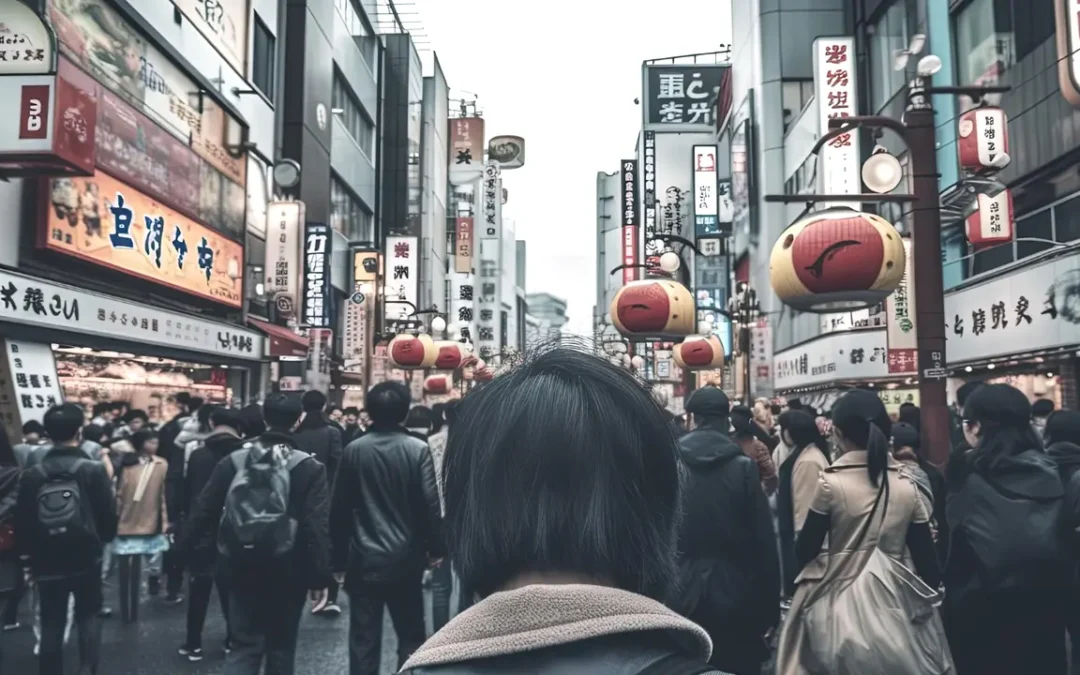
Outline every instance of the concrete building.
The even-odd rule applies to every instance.
[[[448,169],[447,164],[449,87],[437,56],[433,56],[433,73],[423,78],[423,97],[422,116],[423,132],[421,148],[422,185],[421,206],[422,258],[419,296],[424,307],[436,306],[446,312],[450,305],[448,277],[448,266],[452,263],[453,249],[453,228],[448,226],[448,200]]]
[[[569,321],[566,314],[567,302],[563,299],[546,292],[527,293],[526,298],[528,314],[539,322],[538,329],[538,334],[542,339],[557,340],[562,336],[561,328]]]
[[[596,287],[593,314],[594,318],[593,323],[594,327],[600,325],[607,314],[614,295],[623,284],[622,274],[613,275],[609,273],[612,268],[622,263],[622,221],[620,215],[621,173],[617,171],[613,173],[597,172],[596,179]]]

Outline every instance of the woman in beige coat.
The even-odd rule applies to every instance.
[[[795,591],[795,580],[800,571],[795,559],[795,541],[805,522],[818,485],[821,472],[829,466],[827,440],[822,437],[812,416],[800,410],[790,410],[781,414],[778,419],[781,441],[787,447],[791,449],[778,469],[779,486],[777,497],[777,527],[780,544],[784,596],[790,598]],[[821,555],[809,564],[801,569],[803,580],[819,580],[824,576],[827,560],[827,548],[823,548]]]
[[[917,573],[931,588],[938,588],[940,572],[928,523],[929,514],[913,483],[904,472],[902,465],[890,457],[888,443],[891,421],[880,399],[873,392],[854,390],[841,397],[833,408],[833,435],[841,454],[832,465],[821,472],[807,516],[796,543],[796,561],[804,569],[797,578],[793,602],[779,642],[777,675],[817,675],[806,656],[810,641],[803,613],[814,601],[857,577],[875,548],[902,562],[909,548]],[[884,480],[888,481],[888,504],[874,516],[874,507]],[[829,545],[823,554],[820,548],[827,538]],[[823,555],[824,573],[817,565]]]

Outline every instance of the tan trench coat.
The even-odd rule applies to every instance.
[[[801,612],[815,599],[835,585],[858,575],[869,554],[877,545],[884,553],[902,560],[906,557],[906,536],[910,523],[927,523],[930,516],[913,482],[908,478],[902,465],[890,457],[888,466],[889,500],[880,532],[872,525],[857,550],[855,545],[861,529],[871,513],[878,490],[869,480],[866,468],[867,454],[864,450],[844,454],[821,473],[810,509],[830,517],[829,548],[816,561],[806,567],[796,580],[796,591],[780,637],[777,658],[777,675],[812,675],[799,662],[806,636]]]

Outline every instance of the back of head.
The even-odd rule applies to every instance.
[[[213,404],[203,404],[198,410],[196,414],[200,430],[207,431],[211,428],[211,417],[215,411],[221,407]]]
[[[787,432],[794,444],[794,449],[802,449],[810,445],[815,445],[823,452],[828,453],[828,446],[825,440],[821,436],[816,420],[813,416],[801,410],[789,410],[784,412],[779,416],[778,423],[782,432]]]
[[[263,414],[266,426],[272,431],[281,432],[289,432],[294,428],[302,413],[302,406],[299,398],[281,393],[277,393],[267,396],[263,406]]]
[[[145,451],[149,442],[158,440],[157,433],[149,429],[142,429],[131,436],[129,440],[132,446],[137,453],[140,453]]]
[[[173,400],[178,406],[182,406],[187,407],[190,403],[191,397],[190,393],[186,392],[179,392],[173,395]]]
[[[326,395],[319,391],[315,390],[309,390],[304,393],[302,397],[302,408],[304,413],[313,413],[322,412],[325,408],[327,404],[327,399]]]
[[[1017,454],[1029,450],[1042,448],[1042,443],[1031,425],[1031,405],[1026,395],[1016,388],[1006,384],[985,384],[974,391],[967,399],[963,409],[963,421],[968,428],[973,429],[977,437],[975,452],[975,461],[986,460],[992,461],[999,457]]]
[[[899,408],[898,420],[911,426],[917,431],[921,429],[921,411],[919,407],[909,403],[906,403]]]
[[[95,443],[102,444],[105,439],[105,429],[101,425],[91,424],[84,427],[82,431],[82,438]]]
[[[921,443],[919,430],[912,425],[904,422],[899,422],[892,425],[891,438],[894,451],[907,447],[917,452],[920,450]]]
[[[365,399],[365,408],[374,425],[387,427],[402,425],[408,416],[411,404],[411,396],[409,388],[397,381],[386,381],[376,385],[369,390]]]
[[[423,432],[430,432],[434,425],[433,414],[431,409],[425,406],[419,405],[410,409],[405,419],[404,426],[412,430]]]
[[[645,387],[626,372],[595,356],[559,347],[533,357],[464,397],[450,416],[456,421],[446,450],[445,497],[448,547],[463,582],[486,596],[521,574],[563,573],[604,581],[618,588],[658,596],[672,578],[680,495],[677,440],[661,409]]]
[[[956,394],[956,402],[962,410],[965,406],[969,397],[980,388],[986,384],[984,382],[975,380],[967,382],[959,387]]]
[[[838,431],[847,442],[858,449],[867,451],[868,472],[872,483],[878,486],[879,480],[887,465],[889,452],[889,444],[888,440],[892,424],[884,405],[876,393],[866,390],[856,389],[847,392],[837,400],[832,409],[832,417],[833,429]]]
[[[1050,416],[1047,422],[1044,433],[1044,440],[1047,445],[1059,443],[1069,443],[1080,446],[1080,412],[1070,411],[1057,411]]]
[[[51,408],[44,414],[43,425],[49,438],[58,444],[69,443],[77,438],[84,421],[83,410],[76,405],[71,403],[65,403]]]
[[[686,412],[693,416],[695,426],[700,427],[704,426],[716,429],[726,433],[730,425],[729,418],[733,411],[728,398],[724,391],[716,387],[708,386],[693,391],[685,406]],[[747,417],[751,416],[747,409]]]
[[[1038,399],[1031,405],[1032,418],[1047,418],[1054,412],[1055,408],[1054,402],[1048,399]]]
[[[188,400],[188,405],[187,405],[189,413],[194,414],[204,404],[204,400],[202,397],[194,396],[190,396]]]
[[[23,438],[28,437],[36,436],[40,437],[45,435],[45,429],[42,423],[36,420],[30,420],[23,424],[22,429]]]
[[[122,421],[126,424],[131,424],[133,421],[138,420],[145,424],[149,424],[149,416],[144,410],[138,409],[131,409],[123,417]]]
[[[242,427],[243,423],[240,411],[233,408],[219,407],[215,407],[210,416],[210,423],[212,428],[227,427],[239,431]]]
[[[266,425],[264,418],[262,406],[257,403],[253,403],[240,410],[239,414],[241,427],[237,429],[247,438],[252,438],[260,435],[266,431]]]

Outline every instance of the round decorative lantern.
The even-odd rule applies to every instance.
[[[443,340],[435,343],[438,353],[433,367],[439,370],[455,370],[464,365],[467,356],[469,356],[469,351],[465,344],[455,341]]]
[[[424,394],[440,396],[449,394],[453,387],[452,376],[445,374],[440,374],[427,377],[424,381],[423,386]]]
[[[714,335],[696,335],[686,338],[683,342],[673,345],[672,354],[675,362],[681,369],[692,370],[715,369],[723,367],[725,359],[723,346],[719,338]]]
[[[902,238],[891,224],[879,216],[842,207],[838,207],[811,214],[789,226],[774,245],[770,260],[770,281],[773,289],[782,302],[796,310],[818,313],[826,313],[873,307],[895,290],[902,280],[906,259]]]
[[[682,283],[666,278],[650,278],[631,282],[621,287],[614,297],[609,311],[612,323],[621,335],[631,338],[679,339],[692,334],[696,326],[695,302],[692,294]]]
[[[423,333],[416,335],[405,333],[396,336],[391,340],[387,348],[387,355],[390,362],[393,367],[405,370],[431,368],[436,362],[438,355],[438,351],[431,336]]]

